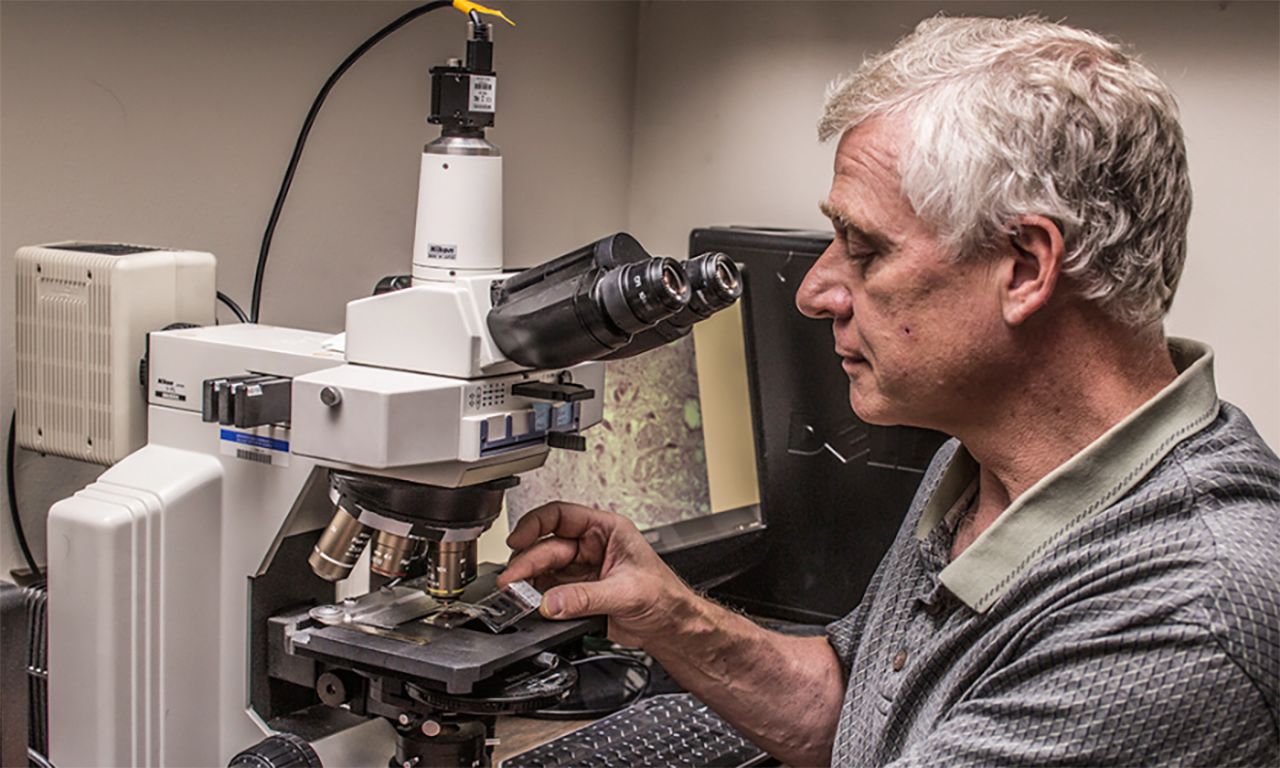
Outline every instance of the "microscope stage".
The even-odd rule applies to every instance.
[[[452,628],[429,625],[416,618],[391,629],[356,624],[316,625],[295,631],[292,636],[293,652],[298,655],[374,673],[387,674],[435,687],[440,685],[447,693],[463,695],[470,693],[475,685],[492,677],[511,665],[605,627],[604,618],[555,621],[544,619],[535,611],[498,635],[476,621]],[[475,602],[494,591],[498,568],[482,565],[481,572],[460,598],[466,602]]]

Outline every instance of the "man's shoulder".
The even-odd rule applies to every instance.
[[[1242,411],[1225,401],[1214,422],[1179,445],[1146,483],[1160,487],[1175,484],[1182,486],[1188,522],[1194,527],[1186,533],[1203,537],[1209,557],[1208,563],[1234,580],[1249,582],[1261,581],[1271,587],[1280,588],[1280,460],[1265,442]]]
[[[1151,512],[1154,524],[1175,524],[1179,519],[1174,513],[1180,510],[1191,515],[1214,533],[1230,534],[1237,528],[1252,537],[1267,533],[1280,535],[1280,459],[1265,442],[1242,411],[1229,403],[1223,402],[1216,418],[1202,429],[1182,441],[1137,484],[1114,504],[1113,510]]]
[[[1178,445],[1170,458],[1185,475],[1193,490],[1205,499],[1223,502],[1251,502],[1274,507],[1280,504],[1280,459],[1261,437],[1247,416],[1238,407],[1222,401],[1217,419]]]
[[[1103,525],[1128,518],[1133,527],[1115,540],[1135,574],[1141,572],[1149,576],[1138,581],[1170,598],[1181,592],[1183,610],[1175,610],[1166,618],[1200,623],[1259,686],[1271,707],[1276,708],[1280,695],[1273,671],[1280,662],[1280,515],[1280,459],[1267,445],[1241,410],[1225,402],[1213,423],[1183,442],[1131,493],[1098,522]]]

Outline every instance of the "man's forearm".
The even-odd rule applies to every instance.
[[[844,693],[844,681],[838,658],[825,638],[787,636],[764,629],[744,617],[704,599],[691,596],[672,608],[671,633],[645,642],[645,650],[661,662],[673,678],[776,757],[792,765],[828,764]]]

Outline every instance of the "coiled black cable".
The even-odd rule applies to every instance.
[[[257,323],[260,317],[261,297],[266,265],[274,233],[302,153],[307,138],[318,113],[329,93],[337,82],[353,64],[379,42],[400,28],[428,12],[453,5],[451,0],[434,0],[405,13],[378,31],[348,55],[326,81],[318,93],[307,114],[298,137],[264,232],[256,268],[252,292],[249,322]]]

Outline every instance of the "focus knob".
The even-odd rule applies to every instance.
[[[267,738],[235,755],[228,764],[228,768],[324,768],[317,754],[307,741],[291,733],[281,732]]]

